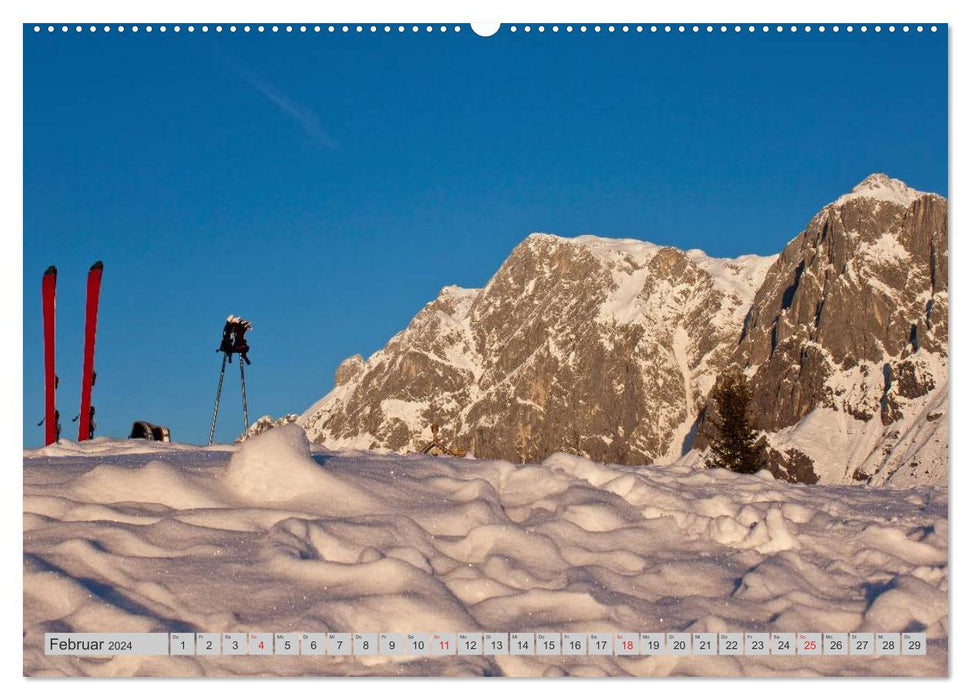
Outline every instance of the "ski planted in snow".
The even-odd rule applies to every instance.
[[[93,438],[95,425],[94,419],[95,411],[92,401],[92,389],[96,380],[96,374],[94,370],[94,357],[97,325],[98,307],[103,266],[102,261],[98,261],[90,267],[87,282],[86,311],[85,317],[83,361],[80,414],[78,442]]]
[[[56,281],[57,271],[55,266],[50,265],[45,272],[42,281],[42,295],[44,351],[45,395],[45,411],[44,418],[41,422],[45,425],[45,446],[58,441],[60,431],[59,414],[56,408],[56,390],[58,382],[55,366],[55,333]]]

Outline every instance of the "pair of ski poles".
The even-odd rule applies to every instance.
[[[208,444],[212,445],[216,423],[224,377],[227,363],[230,357],[230,353],[224,353],[218,382],[213,415],[209,435]],[[239,358],[244,426],[244,436],[249,427],[244,366],[244,359],[241,352]]]

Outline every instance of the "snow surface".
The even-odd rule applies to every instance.
[[[865,243],[860,245],[858,254],[862,263],[870,267],[898,267],[910,263],[911,256],[894,234],[887,232],[871,243]]]
[[[718,258],[709,256],[699,249],[691,249],[685,252],[689,259],[711,275],[716,288],[729,295],[733,294],[740,299],[749,302],[753,299],[764,280],[770,267],[778,259],[778,254],[763,256],[747,254],[732,258]]]
[[[859,675],[943,675],[947,673],[948,510],[946,488],[916,486],[907,490],[783,484],[764,474],[751,476],[679,466],[622,467],[557,453],[538,465],[516,466],[507,462],[312,450],[302,429],[286,424],[234,446],[211,448],[104,440],[24,451],[24,672],[29,675]],[[927,657],[377,657],[120,657],[106,660],[43,656],[44,631],[412,631],[506,631],[926,631],[930,645]]]

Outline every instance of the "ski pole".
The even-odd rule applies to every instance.
[[[243,355],[240,354],[239,365],[240,363],[242,399],[244,423],[244,429],[243,434],[244,436],[249,429],[246,393],[244,365]]]
[[[212,444],[215,427],[223,382],[227,360],[227,355],[224,353],[222,361],[221,369],[218,382],[214,409],[209,436],[208,445]]]

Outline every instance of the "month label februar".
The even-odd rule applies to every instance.
[[[45,633],[45,655],[100,656],[165,655],[169,655],[169,634],[165,633]]]

